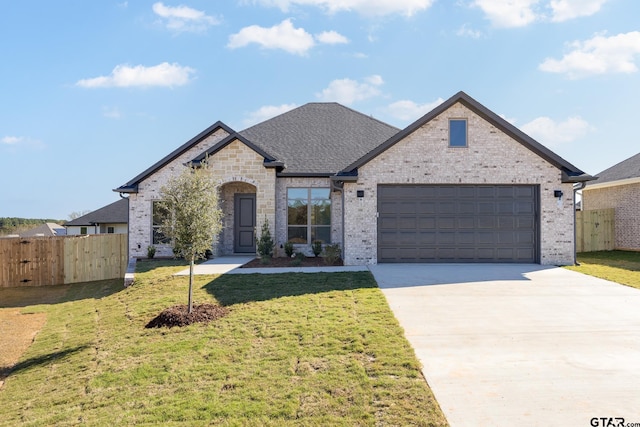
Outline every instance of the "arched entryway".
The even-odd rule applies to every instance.
[[[220,188],[220,196],[223,213],[223,231],[218,246],[218,255],[228,255],[236,253],[248,253],[255,254],[256,250],[256,229],[256,186],[246,182],[235,181],[224,184]]]

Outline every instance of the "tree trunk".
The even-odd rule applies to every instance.
[[[193,286],[194,264],[194,257],[192,256],[190,260],[189,281],[189,286],[188,307],[188,313],[192,313],[193,309]]]

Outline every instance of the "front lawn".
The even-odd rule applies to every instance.
[[[579,266],[572,266],[566,267],[569,269],[626,285],[640,289],[640,252],[622,251],[602,251],[598,252],[587,252],[578,254],[578,258]]]
[[[139,263],[135,286],[122,290],[100,290],[94,295],[72,292],[58,303],[26,306],[21,311],[46,313],[46,325],[14,368],[0,391],[1,425],[67,425],[85,423],[92,425],[174,424],[199,425],[413,425],[442,426],[447,424],[420,372],[419,363],[370,273],[197,276],[194,288],[195,301],[223,304],[231,310],[227,316],[210,323],[170,329],[144,329],[144,325],[166,307],[186,303],[188,278],[170,275],[186,267],[175,261],[152,261]]]

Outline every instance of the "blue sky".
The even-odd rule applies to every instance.
[[[93,210],[119,199],[111,190],[124,183],[219,119],[238,130],[308,102],[336,101],[403,129],[443,100],[462,90],[586,172],[594,174],[639,152],[640,139],[635,128],[640,110],[640,2],[634,0],[309,0],[51,1],[3,1],[0,17],[0,216],[67,219],[71,212]]]

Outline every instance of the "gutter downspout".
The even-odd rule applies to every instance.
[[[344,261],[345,251],[345,208],[344,185],[344,181],[338,181],[331,179],[331,184],[332,190],[336,191],[340,191],[341,195],[341,227],[342,229],[341,234],[342,258]]]
[[[131,261],[130,246],[130,228],[129,230],[130,224],[130,195],[126,196],[125,197],[124,193],[120,192],[119,195],[122,199],[127,199],[127,253],[127,261],[129,262]]]
[[[574,208],[573,206],[574,226],[574,265],[579,265],[577,258],[577,226],[576,221],[577,217],[576,212],[576,198],[577,192],[585,188],[587,184],[585,180],[584,182],[580,182],[578,186],[574,186],[573,191],[573,200]],[[585,208],[584,207],[583,200],[582,202],[581,209]]]

